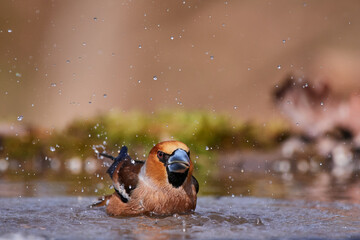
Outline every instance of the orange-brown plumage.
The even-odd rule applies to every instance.
[[[198,186],[197,180],[192,176],[193,168],[193,164],[190,158],[189,148],[184,143],[177,141],[166,141],[158,144],[152,148],[146,161],[142,162],[132,160],[127,154],[126,149],[124,154],[123,149],[119,156],[122,154],[121,159],[116,159],[113,165],[109,168],[108,172],[112,178],[114,187],[116,192],[96,205],[103,205],[106,200],[106,210],[109,215],[133,215],[153,213],[156,214],[163,214],[186,213],[195,210],[197,198]]]
[[[166,183],[167,179],[167,175],[166,170],[163,166],[163,165],[157,158],[157,152],[160,151],[165,152],[163,153],[172,154],[177,148],[184,149],[188,153],[189,149],[184,143],[176,141],[167,141],[165,142],[161,142],[157,144],[157,145],[153,147],[149,154],[149,156],[145,164],[147,169],[146,174],[150,176],[153,179],[159,184],[161,185]],[[191,166],[191,169],[189,169],[189,176],[191,176],[192,172],[192,162],[190,162]]]

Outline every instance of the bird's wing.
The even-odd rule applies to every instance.
[[[124,203],[126,203],[130,200],[131,196],[131,192],[137,187],[138,179],[138,175],[142,166],[145,165],[143,161],[134,160],[128,155],[126,146],[123,146],[120,151],[119,155],[115,158],[109,157],[114,160],[113,164],[108,168],[107,172],[110,176],[113,182],[114,189]],[[109,155],[102,154],[103,156],[108,157]]]
[[[194,185],[196,192],[197,194],[199,191],[199,184],[197,180],[193,175],[192,178],[192,182]]]

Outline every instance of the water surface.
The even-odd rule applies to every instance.
[[[199,197],[198,206],[195,213],[186,215],[176,215],[164,217],[145,216],[121,218],[109,217],[103,208],[88,209],[89,204],[95,201],[95,197],[23,197],[19,198],[0,198],[0,239],[100,239],[199,239],[331,239],[360,238],[360,204],[336,203],[277,200],[265,198],[245,197]]]

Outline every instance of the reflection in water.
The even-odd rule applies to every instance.
[[[275,151],[270,153],[248,152],[221,154],[221,158],[213,163],[211,168],[194,173],[200,184],[200,195],[223,196],[264,197],[278,199],[297,199],[327,201],[340,200],[349,202],[360,203],[360,183],[358,166],[345,174],[334,174],[335,169],[339,168],[339,165],[333,166],[316,155],[292,153],[291,158],[285,158],[284,153]],[[30,171],[23,165],[0,176],[0,197],[13,197],[52,196],[56,195],[69,196],[99,196],[114,192],[108,187],[112,185],[109,178],[105,172],[107,168],[99,159],[87,159],[84,164],[84,170],[79,171],[79,160],[73,160],[72,164],[70,159],[67,167],[74,166],[67,170],[55,171],[51,168],[37,172]]]
[[[292,174],[290,178],[278,173],[260,172],[245,172],[222,171],[206,178],[200,177],[200,196],[208,195],[215,196],[250,197],[259,197],[294,200],[299,199],[319,201],[330,201],[339,200],[347,202],[360,203],[360,179],[355,175],[344,182],[340,182],[334,176],[327,172],[323,172],[316,174]],[[114,189],[110,189],[111,183],[108,178],[103,179],[95,177],[79,176],[67,180],[58,178],[38,179],[32,179],[24,181],[4,179],[0,180],[0,197],[33,197],[56,196],[99,196],[112,193]]]
[[[357,176],[352,177],[345,183],[339,183],[336,178],[330,174],[325,172],[306,176],[302,175],[294,174],[291,179],[285,178],[281,175],[277,174],[273,174],[248,172],[240,175],[231,174],[232,178],[229,180],[229,173],[222,173],[216,178],[210,179],[203,187],[202,193],[208,195],[248,196],[264,197],[278,199],[299,199],[321,201],[328,201],[341,200],[349,202],[360,203],[360,182]]]

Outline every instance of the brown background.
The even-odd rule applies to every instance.
[[[24,115],[23,122],[50,127],[62,127],[75,117],[87,117],[100,112],[107,112],[117,109],[123,111],[144,110],[150,113],[162,109],[206,109],[246,119],[259,119],[263,121],[277,117],[278,113],[273,107],[270,92],[287,74],[292,73],[299,77],[305,76],[316,81],[326,79],[331,82],[338,94],[346,96],[360,87],[360,1],[174,1],[55,1],[14,1],[0,2],[0,121],[16,123],[17,116]]]

